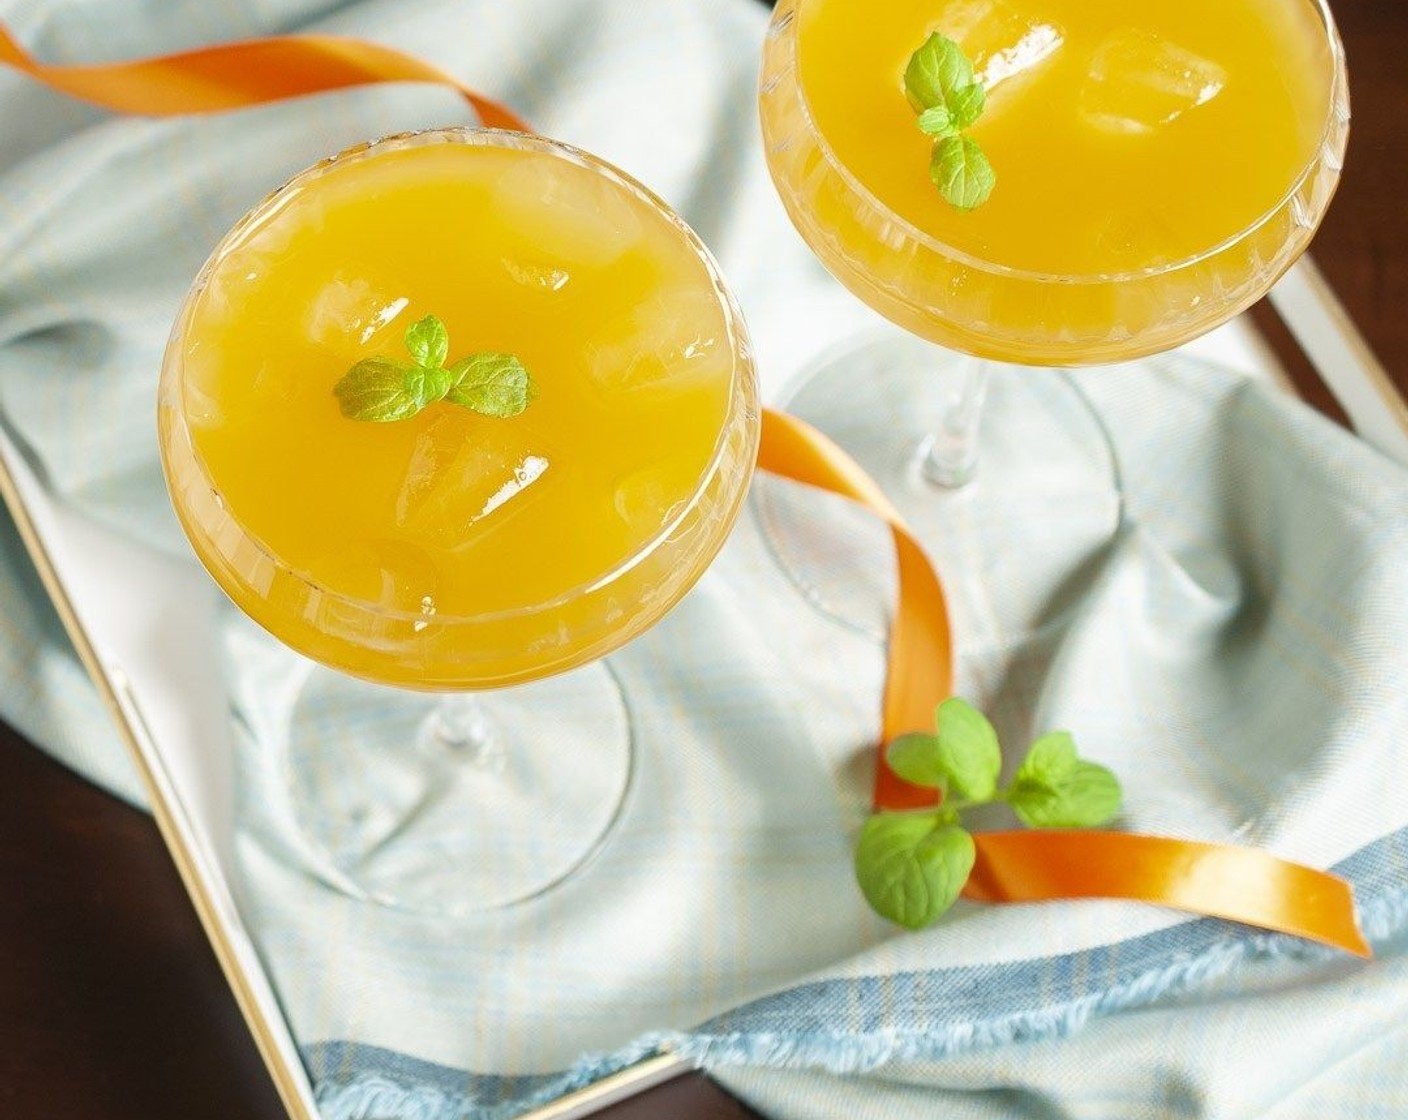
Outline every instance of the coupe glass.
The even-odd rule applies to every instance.
[[[811,0],[779,0],[765,41],[759,107],[768,166],[788,216],[830,273],[869,306],[909,333],[826,355],[795,387],[784,405],[831,435],[872,474],[926,539],[952,548],[965,568],[985,567],[980,545],[952,541],[982,508],[990,515],[1041,502],[1040,514],[1083,501],[1118,501],[1117,460],[1100,420],[1069,374],[1033,370],[1126,361],[1173,348],[1223,323],[1260,298],[1303,252],[1334,194],[1348,137],[1349,111],[1343,49],[1324,0],[1316,5],[1333,74],[1321,138],[1281,201],[1235,234],[1184,259],[1130,272],[1064,275],[1022,271],[965,253],[928,235],[886,206],[841,162],[814,122],[797,64],[800,16]],[[819,600],[846,593],[795,535],[772,533],[773,543],[795,579],[815,585],[807,589]]]
[[[448,129],[389,138],[351,149],[300,174],[260,203],[221,241],[188,293],[167,347],[160,385],[159,420],[161,455],[173,504],[196,554],[223,590],[249,617],[305,658],[291,656],[257,701],[288,716],[260,736],[281,751],[291,814],[313,865],[324,879],[350,895],[420,912],[466,914],[508,906],[539,895],[580,868],[603,843],[622,806],[633,772],[631,717],[619,680],[601,658],[658,621],[687,593],[719,551],[739,512],[754,466],[759,430],[757,384],[742,319],[703,243],[662,202],[630,177],[585,152],[548,139],[492,130]],[[397,609],[341,595],[283,561],[248,529],[204,464],[188,420],[185,338],[198,297],[223,258],[277,213],[290,196],[332,169],[390,151],[434,144],[482,145],[546,153],[602,176],[663,217],[705,268],[728,332],[719,343],[732,360],[728,401],[711,458],[690,498],[673,509],[666,525],[627,558],[565,594],[519,609],[463,617]]]

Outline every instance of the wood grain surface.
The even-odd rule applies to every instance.
[[[281,1120],[280,1108],[152,822],[45,758],[11,729],[0,727],[0,1117],[70,1120]],[[1402,0],[1333,0],[1350,61],[1354,124],[1343,184],[1312,252],[1398,385],[1408,391],[1408,5]],[[751,1115],[700,1076],[679,1079],[603,1114],[618,1120],[671,1117],[681,1120],[730,1120]],[[1261,308],[1255,317],[1294,366],[1296,352],[1272,314]],[[1294,372],[1307,398],[1334,411],[1304,364]]]

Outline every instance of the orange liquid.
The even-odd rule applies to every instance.
[[[413,620],[394,655],[380,635],[318,633],[332,628],[272,601],[258,579],[233,573],[217,558],[205,558],[237,603],[288,643],[363,676],[408,683],[472,685],[527,677],[584,657],[610,637],[573,638],[584,621],[566,607],[469,635],[441,625],[451,618],[531,610],[607,579],[674,524],[704,478],[725,425],[735,379],[735,343],[712,274],[694,244],[658,207],[601,174],[549,153],[477,145],[431,144],[349,160],[307,180],[239,236],[188,309],[178,353],[181,405],[193,448],[226,514],[277,563],[327,593]],[[409,420],[376,424],[343,418],[332,387],[359,360],[381,356],[405,360],[404,328],[429,313],[448,325],[451,361],[479,350],[518,355],[536,382],[539,395],[517,418],[491,419],[441,401]],[[628,586],[616,599],[611,635],[628,635],[661,613],[634,600]],[[182,509],[189,530],[198,517]]]
[[[1035,365],[1072,365],[1124,359],[1169,348],[1217,325],[1259,297],[1306,246],[1335,186],[1348,111],[1336,82],[1335,39],[1310,0],[891,0],[780,0],[765,56],[760,108],[771,173],[793,221],[827,268],[875,309],[919,336],[984,357]],[[933,141],[920,132],[902,80],[910,56],[936,30],[961,43],[985,88],[988,106],[969,134],[981,144],[997,175],[996,187],[986,204],[964,213],[946,203],[928,175]]]
[[[844,165],[897,215],[961,252],[1012,268],[1065,275],[1135,270],[1192,256],[1237,233],[1279,203],[1317,147],[1327,116],[1331,70],[1323,23],[1307,0],[889,0],[884,5],[841,0],[803,0],[798,45],[801,83],[819,131]],[[959,41],[988,87],[988,107],[972,131],[997,171],[998,184],[988,203],[966,214],[946,205],[927,174],[931,141],[918,131],[901,80],[910,55],[935,29]]]

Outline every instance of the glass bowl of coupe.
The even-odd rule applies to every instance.
[[[1044,0],[780,0],[765,45],[760,107],[768,164],[788,215],[816,255],[845,286],[912,337],[852,362],[832,359],[797,387],[787,407],[831,434],[868,469],[916,524],[940,530],[955,492],[969,484],[988,505],[1040,490],[1063,454],[1110,462],[1105,437],[1071,378],[1039,369],[1120,362],[1168,350],[1225,322],[1263,295],[1304,250],[1333,196],[1348,136],[1349,108],[1343,50],[1323,0]]]
[[[494,130],[443,129],[364,144],[305,171],[257,206],[219,244],[186,298],[168,346],[160,386],[159,425],[164,468],[175,508],[196,553],[235,605],[301,657],[272,688],[289,692],[284,762],[294,819],[322,876],[354,896],[426,913],[474,914],[533,898],[582,867],[606,836],[622,805],[632,769],[630,712],[603,656],[658,621],[700,577],[728,536],[752,476],[759,430],[757,386],[741,317],[705,247],[659,199],[605,162],[551,139]]]

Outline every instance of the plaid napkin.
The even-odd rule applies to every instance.
[[[1237,371],[1179,356],[1041,381],[1041,393],[1078,395],[1099,436],[1096,454],[1056,454],[1040,489],[1011,504],[951,501],[950,526],[925,537],[950,585],[963,692],[991,712],[1007,742],[1060,724],[1125,778],[1130,828],[1257,845],[1349,876],[1381,958],[1367,966],[1225,923],[1116,902],[958,908],[934,930],[901,935],[868,912],[850,879],[850,840],[865,812],[891,579],[883,531],[835,500],[764,480],[716,566],[667,621],[610,659],[631,707],[638,755],[635,783],[611,842],[579,878],[528,907],[473,921],[417,917],[364,905],[324,886],[293,830],[277,751],[303,684],[321,674],[227,610],[221,630],[239,665],[230,682],[240,743],[236,854],[241,898],[329,1119],[507,1117],[668,1043],[776,1116],[1276,1116],[1398,1115],[1408,1111],[1407,968],[1398,953],[1408,900],[1408,698],[1402,637],[1408,630],[1408,475],[1307,410]],[[295,170],[352,142],[391,131],[465,121],[463,104],[446,90],[372,89],[195,121],[113,120],[0,72],[0,414],[56,494],[82,513],[188,557],[160,484],[152,413],[160,353],[179,298],[211,246],[247,207]],[[762,164],[752,101],[765,11],[750,0],[371,0],[115,6],[96,0],[0,0],[0,17],[42,58],[92,62],[309,27],[375,39],[425,57],[510,102],[542,128],[620,163],[674,203],[717,253],[749,318],[769,394],[817,363],[882,361],[909,343],[830,281],[785,223]],[[130,797],[136,785],[9,527],[0,533],[0,714],[62,758]],[[994,384],[996,416],[1024,422],[1015,372]],[[332,711],[299,724],[299,734],[340,734]]]

